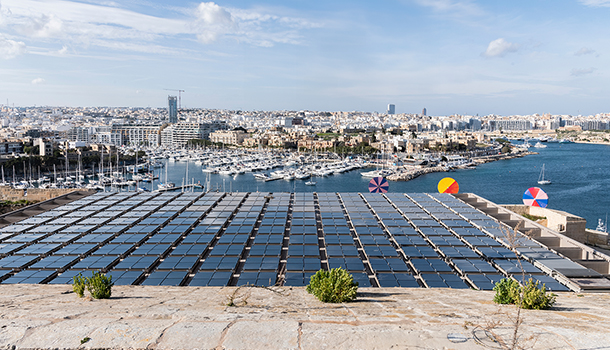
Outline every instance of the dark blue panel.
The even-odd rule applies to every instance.
[[[36,284],[40,283],[47,278],[55,273],[55,271],[48,271],[30,270],[22,271],[3,281],[2,284],[17,284],[21,283],[28,284]]]
[[[115,266],[113,270],[135,270],[142,271],[147,270],[158,260],[158,256],[149,256],[145,255],[143,256],[139,256],[131,255],[126,258]]]
[[[37,262],[30,267],[33,269],[61,269],[67,266],[73,262],[79,259],[79,256],[70,256],[56,255],[52,255],[41,260]]]
[[[132,285],[139,277],[143,273],[140,271],[118,271],[114,270],[107,274],[112,276],[112,282],[116,285]]]
[[[38,256],[26,256],[14,255],[10,256],[0,259],[0,269],[12,269],[21,268],[25,266],[38,259]]]

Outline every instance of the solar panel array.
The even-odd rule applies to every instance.
[[[128,193],[96,193],[95,194],[0,229],[0,283],[71,283],[75,275],[89,276],[95,271],[110,273],[116,285],[188,285],[192,286],[269,285],[305,286],[315,271],[340,267],[349,271],[360,286],[389,287],[426,287],[491,289],[502,278],[510,275],[520,280],[522,268],[527,277],[544,282],[548,289],[560,291],[569,289],[535,266],[535,261],[541,260],[572,267],[577,264],[524,237],[517,241],[519,260],[507,244],[499,222],[449,194],[399,193],[378,194],[342,193]]]

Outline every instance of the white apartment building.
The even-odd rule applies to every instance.
[[[160,140],[159,138],[161,126],[159,125],[115,125],[112,126],[112,133],[120,134],[120,144],[135,146],[145,146],[158,147]],[[109,135],[110,143],[117,144],[112,142],[113,136],[116,143],[116,136]]]
[[[196,123],[182,122],[171,125],[162,130],[160,134],[161,144],[163,147],[172,148],[177,148],[185,146],[189,139],[209,139],[211,134],[215,131],[226,128],[226,123],[223,121],[215,121],[210,123]]]

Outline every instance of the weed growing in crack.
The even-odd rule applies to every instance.
[[[261,286],[246,284],[247,285],[238,286],[227,298],[226,306],[235,307],[248,305],[248,300],[250,297],[254,288],[263,289],[274,293],[283,296],[289,295],[283,288],[276,286]]]

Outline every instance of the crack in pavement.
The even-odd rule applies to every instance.
[[[224,349],[223,344],[226,339],[229,329],[238,322],[242,321],[237,319],[232,321],[222,330],[220,340],[219,338],[219,342],[215,350],[222,350]]]
[[[298,335],[297,339],[298,349],[301,350],[302,350],[302,340],[303,332],[302,330],[303,322],[299,322],[298,325],[297,332],[298,330]]]
[[[147,349],[156,349],[159,344],[164,336],[166,331],[170,328],[176,325],[184,320],[184,318],[181,318],[164,328],[154,342],[150,343],[146,348]]]

